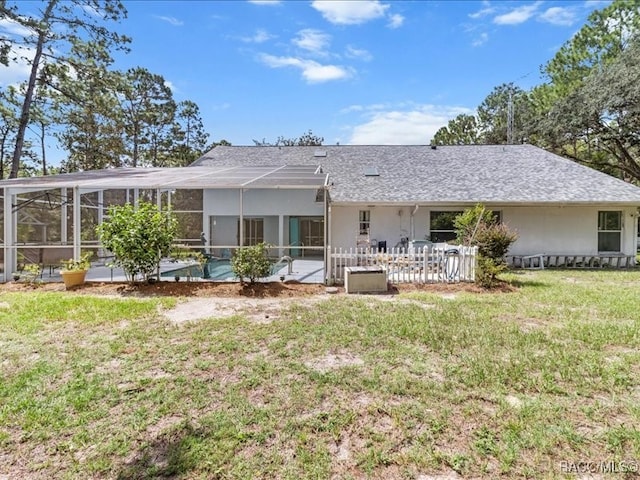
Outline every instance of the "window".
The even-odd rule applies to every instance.
[[[370,210],[359,210],[359,235],[368,235],[370,231]]]
[[[598,252],[621,252],[622,217],[622,211],[598,211]]]
[[[456,238],[454,223],[455,218],[463,212],[460,211],[430,211],[430,238],[432,242],[445,242],[453,240]]]
[[[264,222],[262,218],[243,218],[243,235],[244,239],[243,244],[245,246],[252,246],[264,242]],[[238,231],[237,235],[239,239],[239,219],[238,222]]]

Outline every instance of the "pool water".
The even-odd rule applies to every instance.
[[[233,280],[237,278],[233,272],[231,266],[229,259],[209,259],[206,264],[206,268],[208,268],[209,275],[208,279],[213,280]],[[199,265],[191,265],[180,268],[163,272],[161,273],[161,277],[166,278],[182,277],[203,278],[203,266]],[[278,262],[271,267],[271,275],[275,274],[287,264],[283,262]]]
[[[236,278],[231,268],[230,260],[226,259],[211,259],[207,261],[206,266],[209,272],[209,279],[214,280],[230,280]],[[161,277],[167,278],[172,278],[177,276],[182,277],[203,278],[203,265],[191,265],[161,273]]]

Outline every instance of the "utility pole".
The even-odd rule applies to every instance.
[[[507,108],[507,144],[511,145],[513,142],[514,118],[513,93],[513,89],[514,88],[510,87],[509,92],[509,96]]]

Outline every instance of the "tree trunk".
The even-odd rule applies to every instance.
[[[49,0],[49,2],[43,16],[40,28],[38,31],[38,38],[30,73],[22,107],[16,138],[16,142],[14,150],[9,178],[17,178],[24,144],[24,140],[26,129],[29,123],[30,115],[30,110],[32,101],[41,58],[46,36],[48,32],[49,27],[48,23],[54,9],[59,0]]]
[[[4,180],[4,163],[5,147],[7,136],[8,135],[4,134],[0,143],[0,180]]]
[[[45,123],[41,121],[40,125],[41,131],[40,130],[41,139],[40,137],[41,143],[42,166],[42,172],[43,176],[44,176],[48,175],[47,168],[46,156],[45,139]]]

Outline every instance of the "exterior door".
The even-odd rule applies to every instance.
[[[294,246],[300,246],[302,245],[300,237],[300,219],[297,217],[289,217],[289,245]],[[290,248],[289,255],[293,257],[296,257],[300,256],[301,252],[300,248]]]
[[[315,247],[324,247],[324,219],[321,217],[300,218],[300,237],[304,246]],[[307,250],[304,255],[314,256],[323,255],[323,249],[319,249],[317,250]]]

